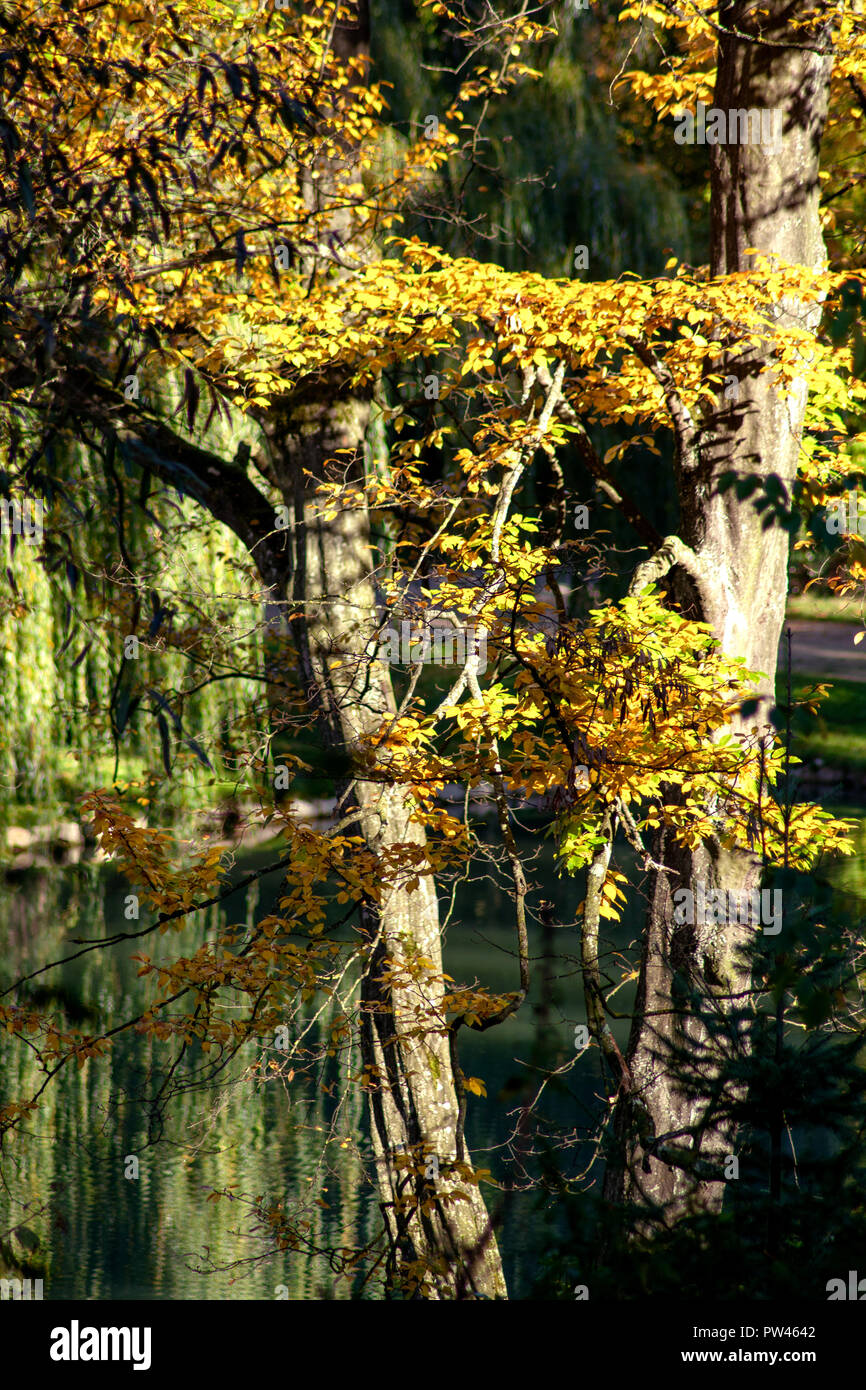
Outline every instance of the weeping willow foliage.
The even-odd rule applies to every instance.
[[[35,555],[35,548],[19,539],[12,555],[11,536],[2,536],[6,565],[13,572],[18,597],[7,599],[0,634],[0,784],[4,801],[14,797],[27,802],[51,801],[56,789],[55,762],[50,754],[52,716],[56,687],[54,652],[54,617],[50,591],[43,571]]]
[[[152,800],[157,790],[163,809],[189,807],[208,781],[233,778],[237,748],[233,730],[249,721],[263,695],[242,678],[212,680],[228,665],[242,671],[262,670],[262,613],[248,555],[235,537],[191,501],[160,492],[141,500],[138,480],[100,474],[99,462],[76,449],[63,472],[65,498],[55,498],[44,514],[45,545],[29,544],[3,536],[8,572],[0,646],[0,798],[6,806],[48,806],[114,777],[115,750],[111,721],[123,724],[119,745],[119,777],[142,782]],[[140,641],[137,660],[125,659],[124,638],[134,633]],[[161,711],[169,736],[165,753],[155,716]],[[164,775],[166,755],[172,767],[171,780]],[[54,554],[63,538],[63,561]],[[121,503],[115,481],[124,489]]]
[[[656,151],[652,131],[638,144],[633,125],[622,120],[619,103],[627,99],[626,88],[617,89],[612,99],[599,59],[599,43],[610,45],[610,31],[602,28],[604,0],[580,10],[565,4],[554,8],[558,37],[533,52],[531,62],[541,77],[521,81],[507,101],[492,104],[484,121],[470,177],[465,156],[455,159],[438,197],[461,216],[432,221],[427,234],[450,251],[498,263],[510,271],[531,270],[553,277],[614,278],[625,270],[641,275],[658,274],[671,248],[684,260],[693,259],[692,204],[686,168],[676,178],[669,170],[670,150]],[[372,0],[372,57],[376,76],[393,84],[390,102],[395,142],[422,131],[427,118],[441,113],[459,84],[447,71],[449,47],[429,10],[418,15],[412,0]],[[616,49],[606,55],[614,73],[627,53]],[[575,265],[575,248],[586,247],[589,263],[582,269]],[[456,41],[450,58],[456,66],[466,55]],[[420,205],[418,235],[425,235],[424,206]]]

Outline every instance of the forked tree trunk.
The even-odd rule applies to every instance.
[[[409,1276],[427,1274],[426,1295],[435,1298],[507,1296],[497,1244],[478,1186],[465,1180],[472,1170],[466,1154],[464,1176],[453,1169],[458,1157],[458,1106],[448,1040],[440,1012],[443,989],[438,904],[433,876],[423,873],[412,891],[404,884],[415,875],[410,863],[395,884],[388,856],[417,852],[423,862],[426,839],[411,794],[388,778],[387,767],[356,765],[354,784],[339,813],[357,809],[360,819],[345,832],[360,834],[381,865],[375,880],[386,884],[379,904],[370,899],[362,911],[367,954],[362,981],[362,1052],[380,1197],[396,1261]],[[275,475],[292,516],[294,593],[285,595],[297,615],[291,624],[302,675],[325,742],[355,759],[360,741],[396,710],[388,665],[373,656],[379,620],[373,583],[367,506],[344,507],[331,522],[321,519],[322,502],[313,495],[329,460],[339,459],[340,476],[349,483],[363,480],[365,433],[369,417],[369,402],[326,379],[290,400],[283,415],[269,422]],[[404,964],[412,965],[415,976],[399,973]]]
[[[677,848],[662,834],[653,857],[672,872],[656,874],[646,924],[635,1013],[627,1058],[633,1088],[618,1101],[614,1125],[616,1147],[604,1188],[610,1200],[648,1200],[662,1208],[669,1223],[690,1208],[719,1209],[725,1182],[700,1179],[691,1164],[697,1150],[707,1163],[703,1174],[723,1171],[722,1157],[732,1151],[734,1135],[718,1120],[701,1133],[708,1102],[689,1097],[672,1076],[672,1048],[690,1047],[696,1053],[708,1034],[678,989],[682,980],[723,1014],[732,1012],[729,997],[749,988],[749,973],[737,956],[755,926],[677,924],[671,893],[683,886],[751,893],[759,881],[761,865],[757,855],[729,852],[712,840],[693,853]],[[738,730],[767,725],[786,601],[789,536],[779,524],[765,530],[754,503],[718,486],[720,474],[778,476],[790,496],[797,469],[806,395],[805,382],[783,401],[777,397],[772,374],[757,375],[768,360],[767,344],[721,367],[739,380],[737,399],[721,401],[695,441],[681,441],[677,469],[683,551],[668,546],[668,561],[655,567],[654,578],[675,562],[670,579],[689,616],[710,622],[726,654],[743,657],[749,669],[766,672],[758,711],[739,721]],[[819,148],[827,107],[831,60],[798,47],[772,47],[767,41],[792,42],[785,23],[791,7],[778,0],[760,6],[738,0],[720,8],[720,24],[730,31],[762,36],[760,45],[725,35],[720,39],[714,107],[724,110],[782,108],[784,129],[776,149],[760,144],[730,144],[711,147],[712,274],[723,275],[750,268],[746,248],[755,248],[816,270],[826,264],[819,220]],[[776,305],[778,320],[814,330],[820,317],[820,305],[787,302]],[[738,1042],[735,1029],[717,1062],[706,1067],[707,1097],[712,1089],[712,1073]],[[670,1136],[666,1163],[652,1147],[653,1130],[657,1140]]]

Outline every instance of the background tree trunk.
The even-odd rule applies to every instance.
[[[687,1096],[671,1074],[672,1047],[700,1049],[708,1032],[678,990],[678,979],[716,1006],[721,1016],[732,1011],[729,997],[749,988],[749,973],[737,956],[755,927],[680,925],[674,922],[672,892],[697,885],[749,893],[759,884],[761,864],[757,855],[728,852],[713,840],[691,853],[679,848],[662,832],[653,857],[672,872],[654,874],[627,1062],[633,1079],[631,1093],[619,1096],[614,1125],[616,1151],[606,1175],[605,1191],[610,1200],[648,1200],[663,1207],[668,1222],[693,1207],[719,1208],[725,1182],[699,1179],[692,1164],[698,1152],[718,1172],[721,1156],[731,1152],[734,1137],[725,1123],[701,1124],[710,1101]],[[703,426],[693,451],[680,450],[677,469],[682,539],[694,554],[699,582],[680,565],[672,571],[673,590],[688,616],[710,622],[727,655],[744,657],[747,667],[767,674],[758,691],[759,709],[735,724],[736,731],[765,725],[773,702],[778,645],[785,614],[789,535],[778,523],[765,530],[755,504],[719,487],[720,474],[780,478],[790,498],[797,468],[807,389],[803,379],[784,401],[777,397],[773,373],[757,374],[770,358],[770,343],[727,361],[720,371],[738,377],[737,399],[722,401]],[[789,6],[776,0],[766,8],[739,0],[720,8],[720,24],[727,29],[762,36],[760,45],[725,34],[720,38],[714,106],[721,109],[782,108],[783,129],[779,145],[722,144],[711,147],[712,274],[718,276],[750,269],[749,246],[816,270],[826,264],[819,220],[819,149],[827,108],[831,61],[827,56],[784,45],[803,41],[785,29]],[[821,305],[781,302],[774,308],[777,321],[816,330]],[[651,1146],[652,1131],[656,1138],[690,1132],[670,1141],[686,1163],[665,1162]],[[745,1041],[729,1030],[723,1054]],[[722,1058],[707,1066],[707,1095]]]

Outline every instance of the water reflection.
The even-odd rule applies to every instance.
[[[180,1063],[181,1091],[163,1115],[152,1104],[167,1057],[158,1042],[130,1031],[120,1035],[110,1056],[77,1070],[67,1066],[42,1095],[40,1106],[3,1154],[0,1202],[0,1272],[43,1277],[46,1299],[273,1299],[282,1285],[291,1299],[365,1297],[361,1271],[354,1283],[338,1278],[322,1255],[273,1251],[266,1232],[258,1229],[247,1198],[299,1202],[312,1246],[363,1246],[379,1233],[378,1203],[364,1172],[369,1153],[364,1102],[355,1088],[336,1121],[337,1133],[323,1165],[322,1140],[333,1117],[333,1102],[318,1088],[268,1068],[275,1054],[260,1043],[247,1045],[216,1087],[202,1087],[194,1048]],[[507,1199],[488,1188],[489,1205],[500,1214],[499,1236],[511,1297],[527,1296],[560,1224],[556,1198],[527,1189],[545,1140],[560,1146],[558,1166],[570,1178],[586,1169],[587,1139],[604,1091],[597,1065],[584,1066],[545,1084],[529,1131],[521,1132],[521,1111],[551,1071],[574,1057],[574,1026],[584,1021],[575,919],[583,885],[554,873],[552,845],[529,829],[522,848],[539,852],[533,871],[551,906],[530,932],[533,984],[529,1004],[496,1031],[460,1034],[463,1071],[485,1079],[488,1097],[470,1100],[466,1138],[477,1163],[515,1184]],[[116,932],[129,886],[105,865],[82,863],[16,872],[0,902],[3,985],[75,950],[74,939],[92,940]],[[136,1014],[147,996],[133,956],[141,943],[129,941],[108,951],[92,951],[31,983],[21,995],[71,1024],[100,1031]],[[457,980],[505,992],[518,987],[511,902],[491,876],[459,887],[445,938],[445,969]],[[272,907],[280,874],[262,879],[147,948],[159,960],[188,954],[231,922],[251,925]],[[0,1105],[33,1094],[42,1080],[32,1053],[18,1044],[3,1043]],[[628,958],[641,926],[642,902],[633,892],[624,921],[608,930],[608,949]],[[859,903],[866,892],[866,821],[857,858],[833,870],[841,887]],[[238,864],[239,874],[269,861],[264,850]],[[513,1135],[517,1165],[504,1166],[507,1141]],[[616,1001],[626,1015],[632,1000],[623,988]],[[614,1027],[620,1046],[626,1046],[627,1022]],[[130,1155],[138,1158],[138,1178],[128,1177]],[[229,1187],[234,1199],[208,1200]],[[630,870],[629,852],[619,852],[621,867]]]
[[[278,1255],[256,1265],[255,1258],[271,1248],[263,1233],[253,1233],[254,1220],[242,1196],[279,1200],[289,1193],[302,1204],[313,1244],[362,1243],[374,1234],[376,1213],[351,1147],[333,1146],[331,1173],[321,1171],[321,1141],[330,1117],[321,1094],[289,1094],[280,1075],[268,1075],[263,1044],[250,1044],[212,1092],[196,1085],[196,1055],[191,1051],[181,1069],[181,1092],[160,1120],[152,1104],[165,1058],[153,1037],[121,1033],[107,1059],[77,1069],[67,1066],[43,1094],[38,1110],[2,1156],[6,1190],[0,1193],[0,1232],[7,1233],[1,1253],[9,1273],[25,1266],[44,1278],[45,1298],[274,1298],[281,1284],[290,1298],[349,1297],[351,1287],[337,1281],[324,1258]],[[126,883],[106,869],[85,863],[60,869],[17,873],[0,906],[4,984],[76,949],[72,939],[104,936],[122,919]],[[138,979],[134,940],[106,951],[94,951],[51,972],[51,997],[40,997],[35,982],[20,993],[67,1022],[101,1030],[137,1013],[145,998],[145,982]],[[157,957],[187,954],[228,922],[251,921],[268,906],[254,886],[221,909],[196,915],[182,931],[164,937]],[[32,1094],[41,1082],[32,1054],[18,1044],[4,1047],[0,1103]],[[357,1097],[339,1118],[347,1139],[362,1128],[361,1101]],[[34,1237],[27,1252],[10,1228],[23,1226]],[[233,1187],[236,1199],[208,1200],[211,1193]],[[138,1158],[138,1177],[126,1177],[129,1156]],[[216,1269],[239,1261],[254,1261],[244,1268]],[[250,1070],[262,1061],[265,1069],[256,1080]]]

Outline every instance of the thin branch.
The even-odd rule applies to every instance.
[[[673,424],[676,444],[676,464],[678,469],[690,471],[698,466],[697,446],[699,432],[692,417],[681,396],[672,373],[668,367],[649,346],[643,338],[626,338],[626,341],[640,361],[644,364],[661,386]]]

